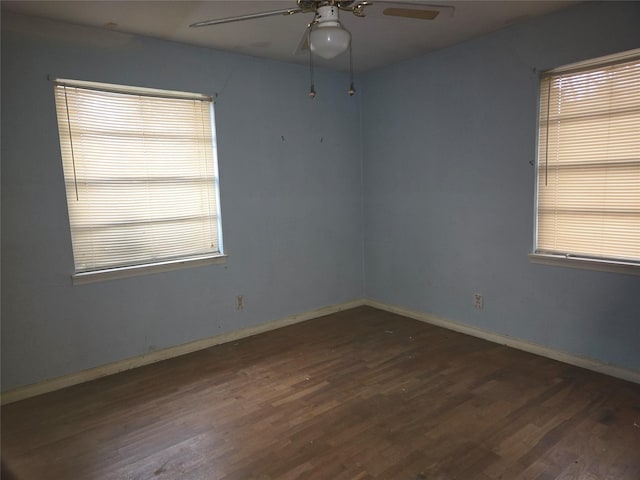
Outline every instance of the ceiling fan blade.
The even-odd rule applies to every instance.
[[[201,27],[222,24],[234,22],[281,15],[292,15],[298,13],[304,12],[305,10],[301,8],[290,8],[288,9],[284,9],[237,16],[218,19],[213,19],[194,23],[188,26],[191,27]]]
[[[440,15],[444,15],[452,17],[456,7],[449,6],[416,2],[409,2],[383,1],[374,0],[370,3],[383,7],[382,13],[387,16],[391,16],[408,18],[426,20],[433,20]]]
[[[401,8],[386,8],[383,10],[383,14],[389,16],[394,16],[408,18],[412,18],[426,20],[433,20],[438,16],[440,12],[435,10],[424,10]]]
[[[308,43],[309,35],[309,29],[307,28],[302,35],[302,36],[294,53],[295,55],[299,55],[303,54],[308,53],[309,49],[309,41]]]

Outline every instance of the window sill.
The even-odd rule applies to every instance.
[[[634,263],[618,261],[612,261],[573,257],[569,257],[558,255],[535,253],[529,253],[529,258],[531,263],[537,264],[575,268],[633,275],[640,275],[640,265]]]
[[[153,263],[141,265],[113,268],[88,272],[83,272],[72,274],[71,278],[74,285],[80,285],[97,282],[131,277],[176,270],[186,268],[190,268],[216,264],[222,264],[226,262],[227,255],[217,255],[215,256],[205,256],[162,262]]]

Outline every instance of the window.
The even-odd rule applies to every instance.
[[[640,49],[573,65],[545,72],[541,79],[538,152],[536,245],[533,259],[560,259],[590,267],[640,273],[640,164]]]
[[[141,273],[155,269],[166,270],[185,264],[211,263],[222,256],[222,241],[219,210],[217,162],[212,99],[203,95],[67,80],[56,80],[55,95],[75,268],[74,282],[94,281],[102,276],[115,277]]]

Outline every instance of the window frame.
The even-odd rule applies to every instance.
[[[199,254],[195,250],[183,256],[177,255],[169,255],[166,249],[164,256],[155,254],[150,250],[157,247],[144,245],[142,251],[147,253],[146,258],[134,259],[129,264],[125,257],[122,258],[123,262],[117,265],[97,262],[97,265],[86,268],[78,268],[78,260],[73,235],[70,238],[74,252],[74,271],[71,276],[72,282],[75,285],[107,280],[137,276],[186,268],[198,267],[208,265],[225,263],[227,257],[224,251],[222,232],[217,143],[214,104],[215,95],[211,96],[186,92],[175,91],[93,82],[64,79],[56,79],[53,81],[57,124],[60,137],[60,150],[65,180],[65,193],[68,204],[71,197],[68,184],[70,173],[68,167],[70,149],[71,159],[76,155],[72,137],[78,133],[72,131],[71,124],[61,126],[62,118],[70,122],[66,91],[67,87],[100,92],[107,94],[115,94],[130,95],[143,101],[145,97],[151,97],[151,101],[172,100],[193,100],[195,106],[197,101],[201,101],[199,109],[207,109],[208,111],[203,118],[207,118],[206,122],[210,122],[211,130],[210,141],[205,141],[205,136],[197,149],[204,148],[205,155],[198,154],[197,159],[201,176],[205,172],[204,168],[208,171],[213,183],[200,192],[210,191],[206,197],[210,199],[210,207],[206,207],[210,213],[206,217],[207,232],[211,227],[216,242],[211,244],[212,248],[210,252],[200,250]],[[149,157],[145,146],[143,164],[157,167],[157,157]],[[58,91],[61,87],[65,89],[65,113],[61,107]],[[71,231],[74,227],[74,220],[71,214],[71,208],[67,205],[68,218]],[[171,221],[171,217],[166,215],[164,210],[160,209],[163,215],[153,222]],[[168,137],[164,137],[161,133],[158,138],[169,138],[177,131],[182,131],[182,123],[176,125],[177,130],[172,130]],[[147,178],[149,182],[162,179],[154,174]],[[75,160],[73,160],[73,173],[75,182],[76,169]],[[140,117],[137,121],[143,126],[148,124]],[[186,152],[182,146],[174,154],[180,155],[180,152]],[[120,234],[121,238],[126,240],[128,233],[125,227],[125,235]],[[156,162],[147,163],[147,158],[152,158]],[[77,197],[78,183],[76,183],[76,191],[73,195]],[[173,210],[173,205],[182,205],[174,202],[169,208]],[[125,220],[124,225],[134,225]],[[201,162],[206,162],[207,166],[203,167]],[[145,181],[144,185],[154,185]],[[163,188],[172,188],[160,186],[160,193]],[[121,157],[127,160],[133,157]],[[131,213],[125,208],[125,214]],[[105,228],[98,225],[94,228]],[[198,123],[198,125],[206,125],[206,123]],[[151,200],[147,193],[147,201]],[[64,138],[65,132],[69,139]],[[199,193],[202,200],[203,193]],[[76,218],[76,227],[79,225]],[[94,124],[88,124],[93,128]],[[149,190],[149,186],[143,189]],[[97,197],[99,201],[103,197]],[[171,244],[165,241],[165,245]],[[187,177],[191,178],[201,178],[199,177]],[[182,207],[187,209],[192,207]],[[209,209],[213,206],[213,211]],[[91,120],[95,122],[99,120]],[[147,135],[143,133],[143,137]]]
[[[640,59],[640,48],[629,51],[576,63],[541,72],[538,83],[536,153],[535,170],[535,186],[533,247],[528,256],[531,263],[537,264],[575,268],[635,275],[640,275],[640,261],[614,258],[606,258],[581,254],[553,252],[538,248],[539,232],[539,209],[540,187],[540,173],[542,157],[540,150],[541,140],[541,117],[543,108],[542,103],[543,94],[542,90],[544,78],[551,76],[583,71],[587,72],[593,70]]]

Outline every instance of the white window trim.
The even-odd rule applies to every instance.
[[[537,251],[538,219],[538,190],[539,186],[538,161],[539,157],[538,146],[538,141],[536,141],[536,172],[534,214],[533,251],[527,255],[532,264],[564,267],[605,272],[632,275],[640,275],[640,262],[604,258],[600,259],[568,254],[560,254]],[[560,67],[543,73],[543,75],[553,72],[564,73],[577,72],[590,69],[597,65],[601,67],[617,63],[640,56],[640,49],[635,49],[625,53],[616,54]]]
[[[98,282],[132,277],[172,271],[187,268],[191,268],[226,263],[227,255],[215,255],[213,256],[205,256],[152,263],[91,271],[75,273],[71,275],[73,285],[81,285]]]
[[[529,256],[530,263],[544,265],[565,267],[613,273],[636,275],[640,275],[640,265],[633,263],[609,260],[603,260],[593,259],[571,256],[537,253],[530,253]]]
[[[126,278],[195,267],[226,263],[227,256],[224,251],[220,210],[220,198],[218,164],[215,158],[218,153],[214,152],[213,170],[216,183],[214,190],[216,198],[217,213],[218,251],[199,255],[194,255],[130,265],[99,268],[92,270],[79,270],[70,275],[73,285],[79,285],[110,280]],[[141,96],[149,96],[163,98],[188,99],[208,101],[212,102],[217,95],[210,96],[185,92],[163,90],[146,88],[62,79],[57,79],[53,81],[57,85],[77,87],[119,93],[126,93]],[[209,115],[215,138],[215,118],[212,108]]]

